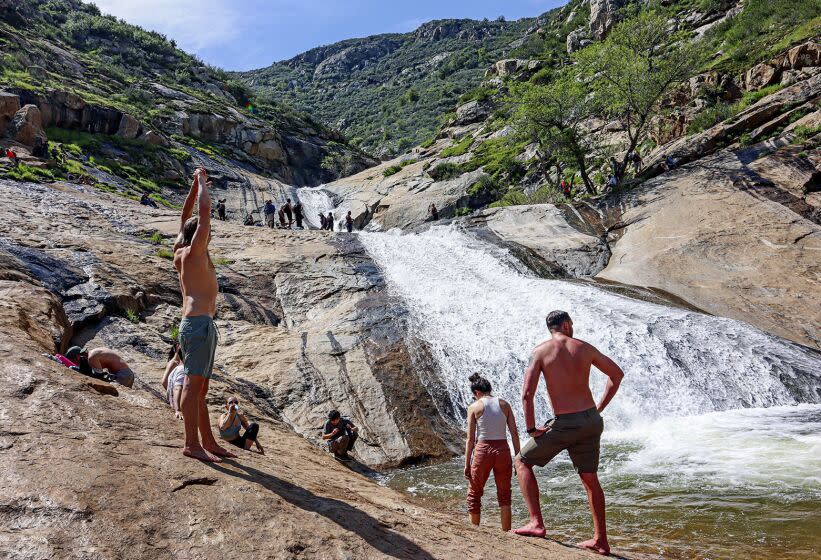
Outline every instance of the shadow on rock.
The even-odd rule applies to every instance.
[[[415,543],[401,535],[386,528],[386,524],[347,503],[331,498],[318,496],[303,488],[252,467],[233,462],[231,464],[245,472],[239,472],[228,469],[220,465],[207,463],[208,466],[222,473],[250,482],[257,483],[289,503],[304,510],[322,515],[344,529],[355,533],[372,546],[387,556],[404,560],[434,560],[433,556]]]

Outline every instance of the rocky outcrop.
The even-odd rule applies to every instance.
[[[4,135],[9,125],[17,112],[20,108],[20,101],[18,96],[7,92],[0,92],[0,136]]]
[[[28,146],[32,146],[36,140],[45,141],[47,137],[43,128],[43,123],[40,111],[35,105],[27,104],[17,111],[12,118],[7,128],[6,133],[17,142]]]
[[[589,29],[592,36],[596,39],[604,39],[617,20],[617,11],[626,4],[629,0],[589,0],[590,10]]]
[[[458,448],[459,435],[440,418],[426,384],[421,381],[431,365],[414,361],[425,353],[421,343],[409,350],[404,305],[388,296],[380,273],[354,238],[305,231],[287,233],[216,222],[211,249],[219,271],[218,324],[222,338],[216,362],[220,375],[255,391],[289,428],[313,440],[329,409],[339,408],[359,426],[362,444],[356,452],[361,461],[372,466],[394,466],[427,458],[448,457]],[[150,210],[114,196],[76,190],[72,185],[42,186],[0,182],[0,191],[10,211],[0,226],[0,281],[21,279],[48,292],[59,304],[61,332],[49,334],[56,348],[65,348],[68,342],[125,348],[127,361],[151,366],[140,368],[139,378],[155,388],[161,372],[159,360],[170,342],[169,334],[178,320],[179,291],[172,263],[157,256],[157,246],[145,240],[147,233],[157,231],[172,240],[179,225],[173,214]],[[144,322],[137,326],[122,317],[127,314]],[[51,210],[44,218],[40,213],[41,206]],[[51,247],[54,239],[60,239],[59,249]]]
[[[518,259],[543,276],[588,278],[596,275],[606,266],[610,255],[608,246],[571,206],[541,205],[514,206],[480,211],[463,220],[465,226],[482,237],[509,248]]]
[[[735,152],[722,151],[648,182],[637,191],[619,201],[620,219],[610,244],[613,254],[607,267],[598,277],[623,283],[660,289],[677,296],[708,312],[749,322],[759,328],[817,349],[821,348],[821,305],[816,297],[821,232],[811,200],[799,197],[799,184],[812,177],[814,170],[793,168],[788,174],[782,151],[773,152],[763,146]]]
[[[503,59],[491,65],[485,74],[485,79],[491,79],[495,77],[503,79],[514,76],[518,79],[523,80],[527,79],[536,71],[543,67],[544,63],[539,60],[507,59]]]

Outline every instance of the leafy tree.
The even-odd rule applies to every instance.
[[[575,58],[580,72],[588,76],[595,96],[600,99],[605,112],[620,120],[628,137],[628,145],[622,161],[618,166],[616,180],[621,181],[630,155],[646,136],[652,118],[661,112],[661,103],[674,87],[691,76],[696,70],[700,57],[698,48],[684,37],[671,34],[667,19],[657,8],[639,12],[625,20],[615,27],[604,42],[592,45],[580,51]]]
[[[599,111],[597,97],[589,94],[588,87],[579,77],[573,68],[559,72],[553,81],[545,85],[527,84],[513,91],[512,99],[514,104],[514,126],[519,134],[538,144],[545,172],[550,166],[555,165],[559,177],[563,165],[571,165],[579,170],[585,188],[591,195],[596,193],[595,187],[588,173],[589,159],[594,149],[593,138],[586,133],[586,120]]]

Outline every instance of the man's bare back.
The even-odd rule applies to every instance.
[[[91,367],[98,370],[107,370],[112,373],[120,371],[129,367],[127,363],[123,360],[119,354],[112,350],[107,348],[95,348],[90,351],[88,355],[88,362]]]
[[[183,305],[183,316],[192,316],[207,315],[214,318],[218,288],[215,268],[207,251],[203,254],[192,250],[192,246],[177,248],[174,257],[174,264],[179,274]]]

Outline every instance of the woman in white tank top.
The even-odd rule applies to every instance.
[[[497,497],[501,512],[501,523],[503,532],[511,529],[511,480],[513,473],[513,464],[506,433],[510,432],[514,453],[518,454],[520,446],[515,420],[510,405],[505,401],[491,395],[492,387],[487,379],[476,373],[469,378],[475,402],[469,406],[467,413],[467,435],[464,476],[469,480],[467,501],[470,520],[474,525],[479,525],[481,516],[481,499],[489,474],[493,472],[497,490]]]

